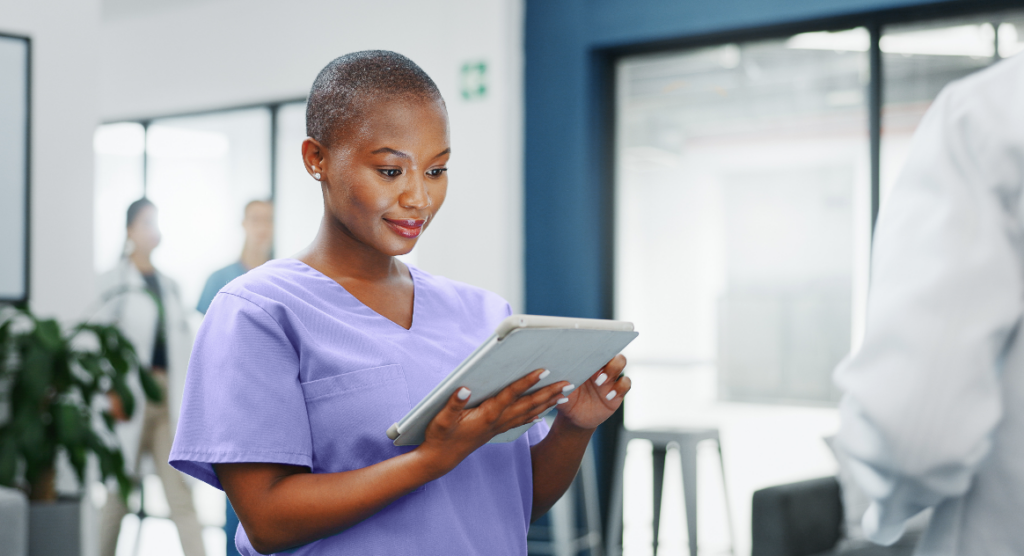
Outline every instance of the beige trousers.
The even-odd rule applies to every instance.
[[[202,538],[202,529],[198,521],[191,492],[181,473],[170,466],[168,460],[172,442],[168,409],[165,402],[155,403],[147,400],[139,449],[141,454],[149,453],[153,458],[157,473],[161,480],[170,509],[171,517],[177,528],[185,556],[206,556]],[[122,520],[128,511],[115,488],[108,492],[107,501],[103,509],[100,536],[100,556],[115,556]],[[152,374],[165,393],[167,392],[166,374],[157,372]]]

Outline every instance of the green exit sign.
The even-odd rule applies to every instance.
[[[464,99],[469,100],[476,100],[485,98],[487,93],[487,65],[486,61],[471,61],[463,64],[461,70],[461,92]]]

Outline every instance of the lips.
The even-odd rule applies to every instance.
[[[393,231],[400,236],[406,238],[417,238],[421,233],[426,220],[422,219],[391,219],[385,218],[384,220]]]

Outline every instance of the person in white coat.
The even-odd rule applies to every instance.
[[[138,477],[140,457],[148,453],[162,482],[174,522],[177,527],[185,556],[205,556],[204,546],[191,492],[182,475],[167,463],[177,420],[193,338],[176,284],[153,266],[150,256],[161,240],[156,208],[148,199],[139,199],[129,207],[127,215],[127,237],[125,255],[115,268],[100,277],[100,308],[93,320],[116,324],[132,343],[143,365],[149,368],[164,392],[164,399],[157,404],[147,400],[136,375],[130,375],[129,385],[134,395],[135,409],[130,418],[126,415],[116,394],[109,394],[110,410],[118,421],[115,429],[130,474]],[[114,486],[109,492],[101,523],[100,542],[101,556],[114,556],[122,519],[127,511]]]
[[[843,392],[839,446],[850,459],[851,472],[873,502],[862,519],[866,536],[880,544],[891,544],[901,536],[907,519],[933,506],[932,522],[917,546],[917,555],[1024,555],[1024,340],[1021,329],[1024,295],[1024,56],[1017,56],[945,87],[917,129],[906,166],[881,212],[875,236],[865,338],[861,349],[837,368],[836,380]]]

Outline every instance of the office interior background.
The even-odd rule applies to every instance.
[[[635,323],[642,336],[627,350],[634,386],[621,413],[594,442],[603,510],[607,508],[618,430],[713,427],[721,433],[722,462],[713,443],[698,450],[700,553],[751,553],[751,496],[759,489],[839,472],[826,441],[839,427],[832,370],[859,342],[864,320],[873,222],[901,168],[917,124],[943,85],[1024,50],[1024,9],[1003,1],[841,0],[821,4],[786,0],[726,0],[714,3],[659,0],[453,0],[392,2],[241,0],[1,0],[0,43],[31,44],[31,123],[27,299],[34,312],[74,323],[94,310],[95,276],[116,264],[124,242],[124,212],[130,202],[145,195],[159,207],[164,240],[153,262],[180,284],[186,306],[195,306],[208,274],[236,259],[242,243],[241,210],[252,199],[271,199],[276,207],[275,257],[287,257],[310,243],[321,218],[320,192],[298,157],[304,133],[304,97],[319,68],[340,54],[376,47],[407,54],[434,78],[448,103],[452,134],[449,196],[440,218],[406,259],[427,271],[491,290],[507,298],[516,312],[624,319]],[[651,446],[640,439],[629,444],[624,471],[623,554],[653,553]],[[158,479],[144,479],[147,519],[126,516],[118,554],[181,555]],[[665,478],[658,554],[688,554],[681,475],[670,471]],[[209,555],[224,554],[224,494],[196,483],[194,491]],[[84,489],[86,503],[102,505],[105,490],[96,483]],[[82,492],[71,474],[62,474],[58,487],[69,494]],[[679,468],[679,454],[669,449],[666,470]]]

